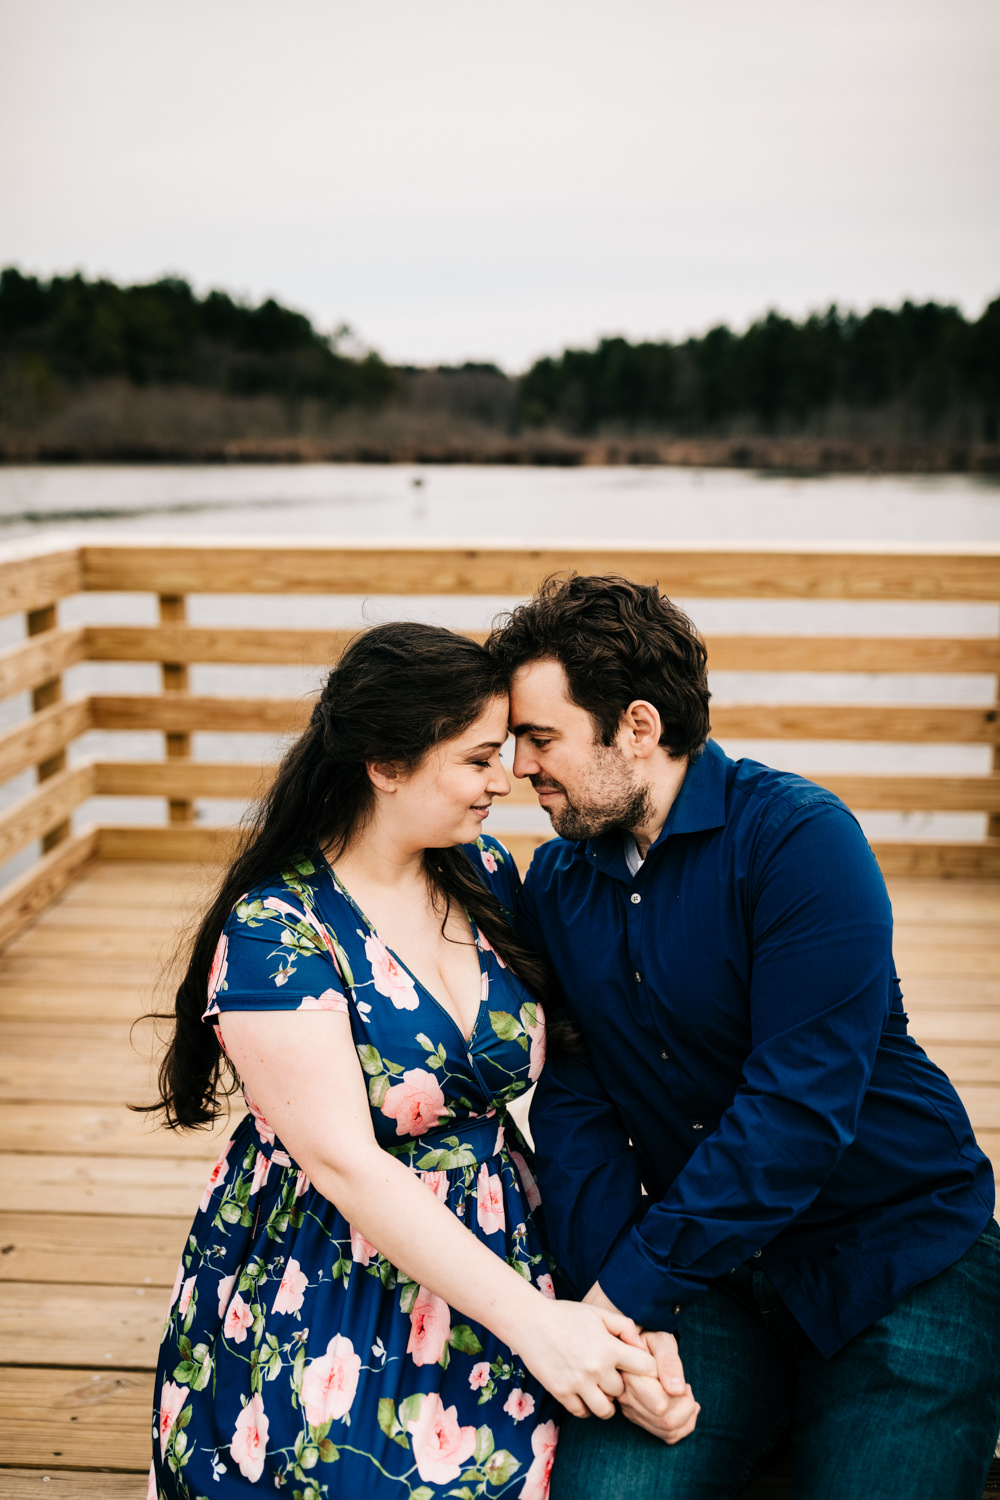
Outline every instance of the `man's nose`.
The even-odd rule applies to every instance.
[[[526,747],[517,742],[515,746],[515,751],[512,769],[514,776],[520,779],[538,774],[541,768],[536,757]]]

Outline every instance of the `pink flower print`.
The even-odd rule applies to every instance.
[[[257,1482],[263,1473],[269,1428],[269,1422],[264,1410],[262,1397],[259,1393],[252,1396],[237,1418],[234,1435],[230,1445],[231,1456],[237,1463],[242,1474],[253,1483]]]
[[[396,1120],[396,1135],[418,1135],[434,1127],[447,1112],[443,1092],[434,1074],[426,1069],[404,1070],[402,1081],[389,1088],[381,1107],[382,1114]]]
[[[376,1246],[363,1237],[359,1231],[350,1225],[350,1240],[352,1261],[356,1262],[364,1266],[368,1266],[371,1260],[377,1257],[379,1253]]]
[[[296,1199],[301,1196],[306,1192],[310,1185],[309,1179],[304,1172],[300,1169],[297,1174],[295,1192]]]
[[[155,1474],[155,1463],[151,1460],[147,1484],[147,1493],[146,1500],[158,1500],[158,1492]]]
[[[228,1304],[238,1277],[234,1274],[219,1279],[218,1288],[218,1312],[220,1320],[224,1318]]]
[[[196,1280],[196,1276],[191,1276],[184,1282],[180,1297],[179,1312],[182,1316],[186,1313],[194,1290]]]
[[[374,933],[365,939],[365,954],[371,966],[375,989],[381,994],[389,998],[397,1009],[410,1010],[417,1009],[419,1002],[413,979],[401,967],[382,941]]]
[[[449,1182],[447,1173],[439,1170],[433,1171],[423,1171],[418,1174],[423,1182],[434,1194],[441,1201],[446,1203],[449,1189]]]
[[[492,946],[483,932],[477,928],[478,941],[481,952],[492,953],[497,963],[501,969],[506,968],[505,962]],[[494,860],[494,870],[496,865]]]
[[[522,1154],[514,1149],[510,1149],[509,1154],[517,1170],[528,1207],[532,1210],[538,1207],[541,1201],[541,1196],[533,1174]]]
[[[216,1186],[225,1179],[228,1169],[227,1158],[233,1143],[231,1138],[224,1147],[211,1173],[200,1202],[200,1211],[205,1212],[209,1207],[212,1195]]]
[[[184,1276],[184,1266],[182,1261],[178,1266],[171,1294],[168,1312],[172,1310],[177,1299]]]
[[[165,1381],[161,1389],[159,1412],[159,1428],[161,1459],[164,1457],[169,1435],[189,1393],[189,1387],[176,1384],[171,1381]]]
[[[474,1390],[483,1388],[489,1382],[490,1376],[490,1365],[486,1362],[479,1362],[473,1366],[469,1376],[469,1381],[470,1387]]]
[[[224,1336],[236,1343],[242,1343],[246,1340],[247,1332],[253,1322],[253,1315],[250,1308],[238,1292],[233,1296],[226,1313],[223,1328]]]
[[[546,1297],[550,1299],[555,1300],[556,1295],[553,1280],[550,1274],[546,1273],[542,1273],[537,1277],[536,1284],[540,1292]]]
[[[413,1455],[421,1480],[429,1484],[445,1484],[457,1479],[464,1465],[475,1451],[476,1430],[473,1426],[459,1427],[456,1406],[445,1408],[439,1394],[435,1392],[424,1396],[418,1417],[406,1425],[412,1436]]]
[[[256,1194],[262,1185],[266,1184],[271,1165],[271,1159],[263,1152],[258,1150],[255,1157],[253,1174],[250,1191],[250,1196]]]
[[[534,1082],[540,1075],[544,1065],[546,1053],[546,1042],[545,1021],[541,1006],[539,1004],[536,1011],[536,1024],[525,1026],[530,1038],[529,1065],[529,1079]]]
[[[355,1352],[351,1340],[341,1335],[337,1335],[328,1343],[326,1355],[313,1360],[306,1368],[303,1376],[301,1396],[308,1423],[315,1428],[335,1419],[341,1419],[349,1412],[355,1396],[362,1359]]]
[[[411,1329],[406,1351],[418,1366],[435,1364],[441,1360],[451,1332],[449,1305],[426,1288],[421,1287],[410,1314]]]
[[[332,988],[329,988],[316,997],[310,996],[304,996],[297,1010],[330,1011],[348,1014],[350,1010],[345,996]]]
[[[482,863],[488,872],[495,873],[498,867],[497,861],[493,853],[489,850],[484,848],[480,851]]]
[[[228,960],[227,956],[229,941],[227,934],[223,932],[218,941],[212,963],[208,981],[208,1003],[205,1014],[218,1013],[218,1006],[214,1004],[216,997],[220,990],[226,987],[226,978],[228,966]]]
[[[280,1167],[291,1167],[292,1161],[286,1152],[279,1148],[272,1151],[271,1160],[272,1165]]]
[[[505,1216],[502,1193],[502,1185],[499,1175],[491,1174],[485,1161],[479,1171],[477,1182],[477,1218],[480,1229],[488,1235],[501,1231],[505,1228]]]
[[[535,1409],[535,1399],[533,1395],[518,1388],[511,1391],[503,1408],[505,1412],[518,1422],[531,1415]]]
[[[275,1133],[268,1124],[259,1108],[244,1088],[243,1093],[244,1101],[254,1120],[257,1135],[266,1144],[273,1144],[276,1138]]]
[[[308,1279],[296,1259],[292,1258],[287,1263],[273,1302],[272,1309],[273,1313],[297,1313],[303,1305],[304,1293],[308,1285]]]
[[[549,1492],[549,1483],[558,1436],[558,1429],[554,1420],[549,1420],[535,1428],[532,1434],[531,1443],[535,1456],[528,1470],[524,1485],[520,1493],[520,1500],[547,1500]]]

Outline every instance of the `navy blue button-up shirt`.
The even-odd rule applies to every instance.
[[[892,910],[878,866],[853,816],[835,796],[806,780],[745,760],[734,763],[711,741],[689,768],[660,835],[636,874],[630,874],[620,833],[539,847],[524,883],[519,919],[525,937],[548,954],[589,1047],[587,1059],[550,1058],[530,1109],[546,1223],[563,1276],[579,1296],[597,1280],[611,1300],[645,1326],[673,1330],[681,1310],[713,1280],[748,1260],[766,1271],[789,1309],[820,1351],[828,1356],[894,1305],[909,1289],[953,1263],[983,1230],[994,1208],[994,1179],[953,1086],[909,1035],[891,950]]]

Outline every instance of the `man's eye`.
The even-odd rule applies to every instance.
[[[531,742],[534,748],[539,750],[543,750],[547,748],[551,740],[546,739],[532,738]]]

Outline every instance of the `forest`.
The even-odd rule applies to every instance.
[[[603,337],[592,349],[568,348],[513,376],[488,363],[432,368],[393,367],[372,351],[360,351],[346,326],[324,334],[304,315],[269,298],[256,306],[215,289],[200,297],[180,276],[128,287],[78,274],[43,280],[9,267],[0,272],[0,460],[140,459],[316,459],[378,461],[743,463],[813,468],[903,467],[1000,469],[1000,297],[971,321],[957,307],[930,302],[856,313],[832,307],[797,322],[772,310],[740,333],[722,325],[678,342]]]

